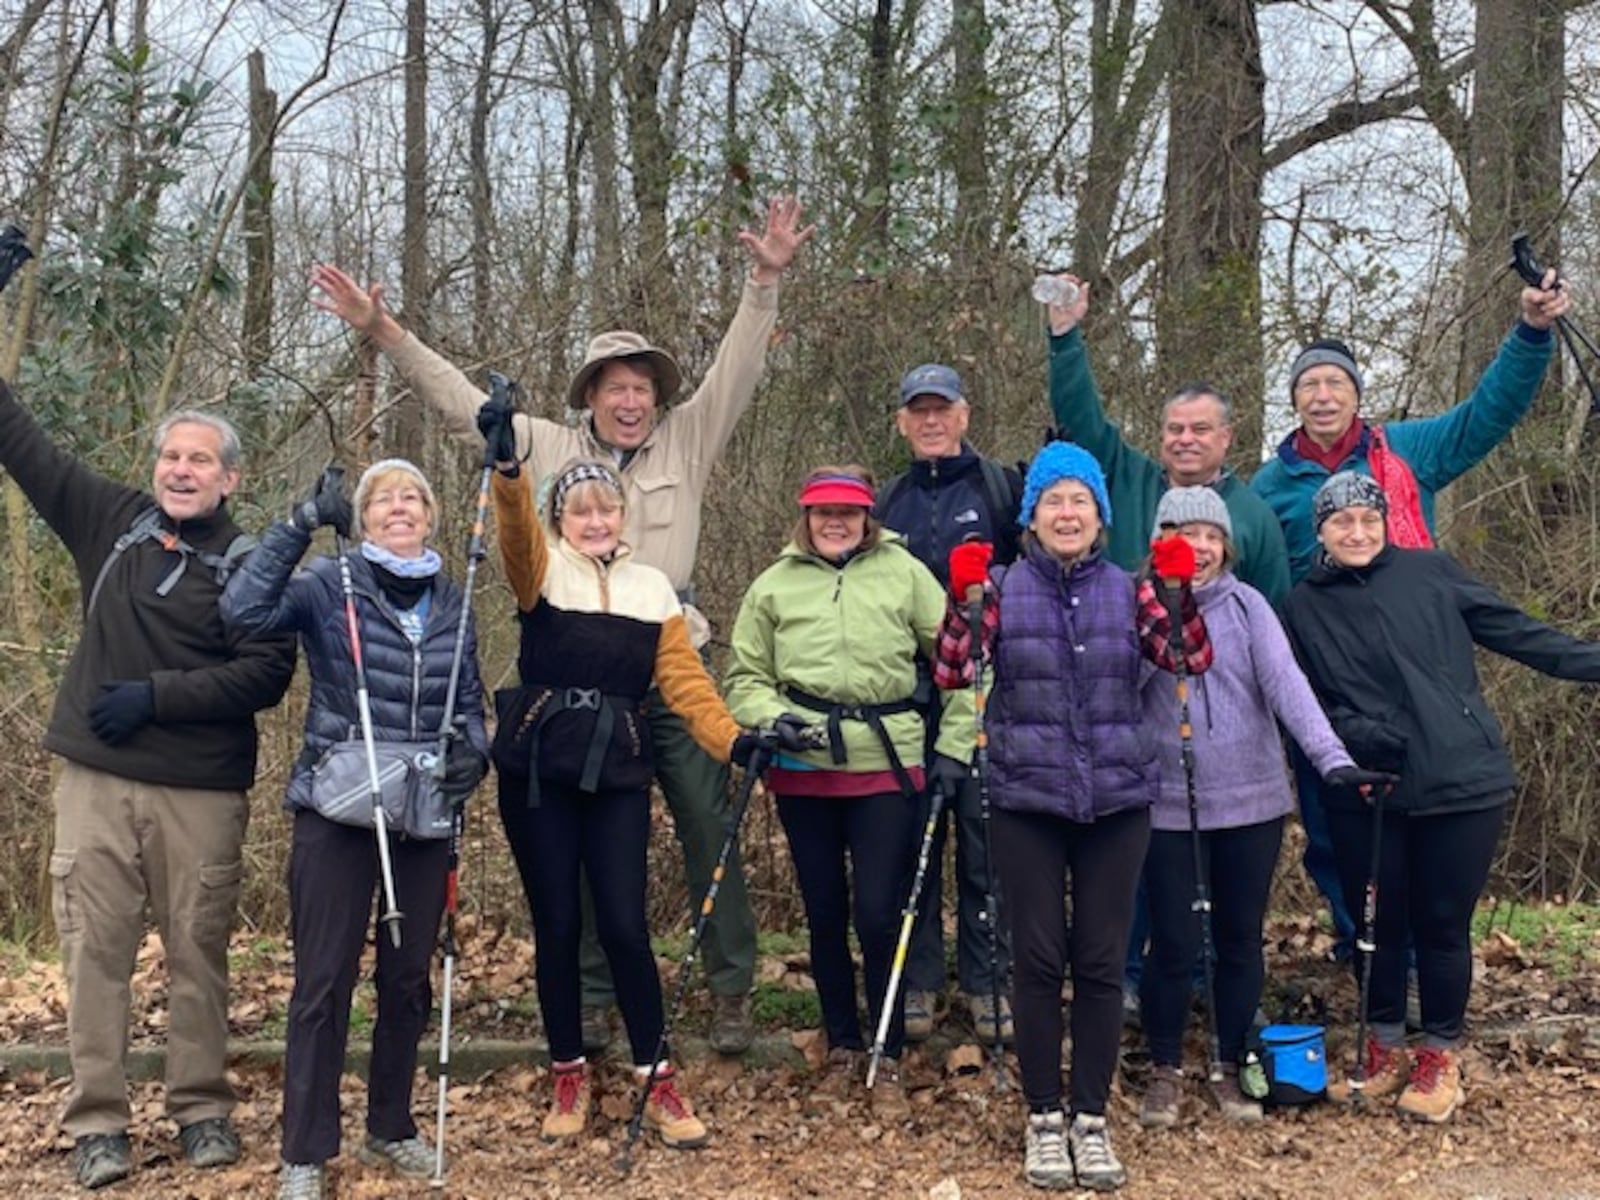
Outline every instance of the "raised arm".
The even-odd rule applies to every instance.
[[[1545,288],[1525,287],[1520,294],[1520,318],[1467,399],[1439,416],[1397,422],[1384,426],[1392,446],[1412,468],[1421,486],[1438,491],[1487,456],[1525,415],[1534,399],[1555,348],[1551,328],[1570,308],[1569,290],[1558,286],[1554,270],[1546,273]]]
[[[1127,444],[1116,425],[1108,421],[1089,360],[1080,324],[1090,303],[1089,286],[1068,275],[1079,287],[1079,295],[1071,306],[1050,305],[1047,309],[1049,324],[1049,396],[1053,418],[1063,437],[1084,447],[1100,463],[1108,477],[1118,478],[1124,487],[1137,487],[1143,477],[1161,478],[1160,464]]]
[[[1538,620],[1499,596],[1496,592],[1441,551],[1437,553],[1454,590],[1458,608],[1475,642],[1490,650],[1556,678],[1585,682],[1600,682],[1600,643],[1577,638]]]
[[[497,471],[493,477],[492,489],[497,537],[508,582],[512,588],[519,610],[529,612],[536,606],[548,568],[548,541],[535,509],[532,492],[520,475]]]
[[[765,367],[766,352],[776,325],[779,282],[816,227],[802,224],[802,206],[794,196],[780,196],[769,202],[764,229],[760,234],[742,229],[737,238],[750,254],[752,265],[739,306],[723,338],[713,362],[692,398],[676,409],[673,420],[683,426],[699,452],[693,457],[691,469],[698,472],[702,484],[726,445],[741,416],[748,410]]]

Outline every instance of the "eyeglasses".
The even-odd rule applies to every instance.
[[[1323,390],[1338,395],[1353,393],[1354,384],[1341,372],[1327,376],[1301,379],[1295,385],[1293,391],[1295,396],[1312,396]]]

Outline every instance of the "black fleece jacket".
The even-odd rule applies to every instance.
[[[214,571],[191,557],[176,585],[163,597],[155,591],[181,559],[152,538],[128,548],[111,566],[62,679],[44,745],[74,762],[126,778],[157,785],[243,791],[254,782],[257,748],[254,712],[278,703],[293,675],[295,646],[292,636],[248,637],[227,633],[217,606],[221,590]],[[140,514],[157,506],[151,494],[100,476],[55,444],[0,380],[0,461],[74,558],[84,604],[114,544]],[[121,745],[109,746],[92,733],[87,716],[102,682],[148,679],[153,685],[155,718]],[[241,532],[223,506],[209,517],[174,525],[164,516],[162,524],[194,548],[221,555]]]
[[[1503,801],[1517,783],[1500,727],[1483,698],[1474,660],[1473,643],[1558,678],[1600,682],[1600,644],[1574,638],[1532,618],[1506,601],[1441,551],[1386,548],[1366,567],[1347,570],[1323,560],[1290,593],[1283,616],[1295,651],[1340,738],[1362,767],[1396,771],[1401,778],[1388,803],[1415,815],[1490,807]],[[1349,807],[1362,802],[1351,793],[1328,789],[1328,803]]]

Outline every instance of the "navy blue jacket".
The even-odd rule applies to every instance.
[[[943,586],[948,584],[948,556],[951,549],[974,534],[995,545],[995,564],[1008,564],[1017,557],[1020,532],[1017,522],[1022,492],[1022,480],[1013,469],[1003,468],[1009,508],[997,513],[983,474],[981,457],[963,441],[959,454],[948,458],[914,461],[906,473],[889,481],[881,488],[875,515],[887,527],[902,535],[910,552],[933,571]]]
[[[293,570],[309,544],[310,536],[286,522],[271,527],[246,565],[232,576],[221,600],[222,617],[230,626],[250,631],[298,631],[311,678],[311,693],[305,721],[305,741],[287,787],[285,808],[308,807],[312,767],[333,743],[360,736],[355,671],[349,641],[338,560],[328,555],[314,559],[302,572]],[[451,664],[463,598],[462,590],[442,573],[435,577],[421,642],[413,645],[377,584],[370,566],[358,552],[349,556],[363,651],[374,735],[377,740],[421,742],[436,739],[443,718]],[[477,662],[475,626],[469,617],[456,711],[466,719],[469,744],[487,757],[482,686]]]

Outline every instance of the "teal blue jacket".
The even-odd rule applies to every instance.
[[[1382,424],[1390,449],[1410,467],[1418,486],[1423,516],[1431,533],[1434,527],[1434,494],[1483,459],[1524,416],[1536,394],[1555,346],[1551,334],[1519,322],[1507,336],[1468,399],[1440,415]],[[1311,518],[1313,495],[1332,472],[1297,453],[1292,432],[1280,444],[1274,456],[1255,474],[1250,487],[1268,503],[1281,523],[1287,544],[1292,578],[1295,583],[1305,578],[1314,564],[1317,541]],[[1365,434],[1338,469],[1370,474],[1368,459],[1370,435]]]
[[[1095,456],[1106,476],[1112,515],[1105,554],[1113,562],[1131,572],[1138,572],[1146,558],[1158,503],[1170,485],[1160,463],[1129,445],[1116,425],[1107,419],[1079,328],[1050,338],[1049,389],[1053,416],[1062,434]],[[1278,519],[1266,503],[1226,469],[1212,486],[1225,501],[1233,526],[1233,539],[1238,555],[1233,574],[1263,594],[1276,608],[1290,590],[1289,563]]]

